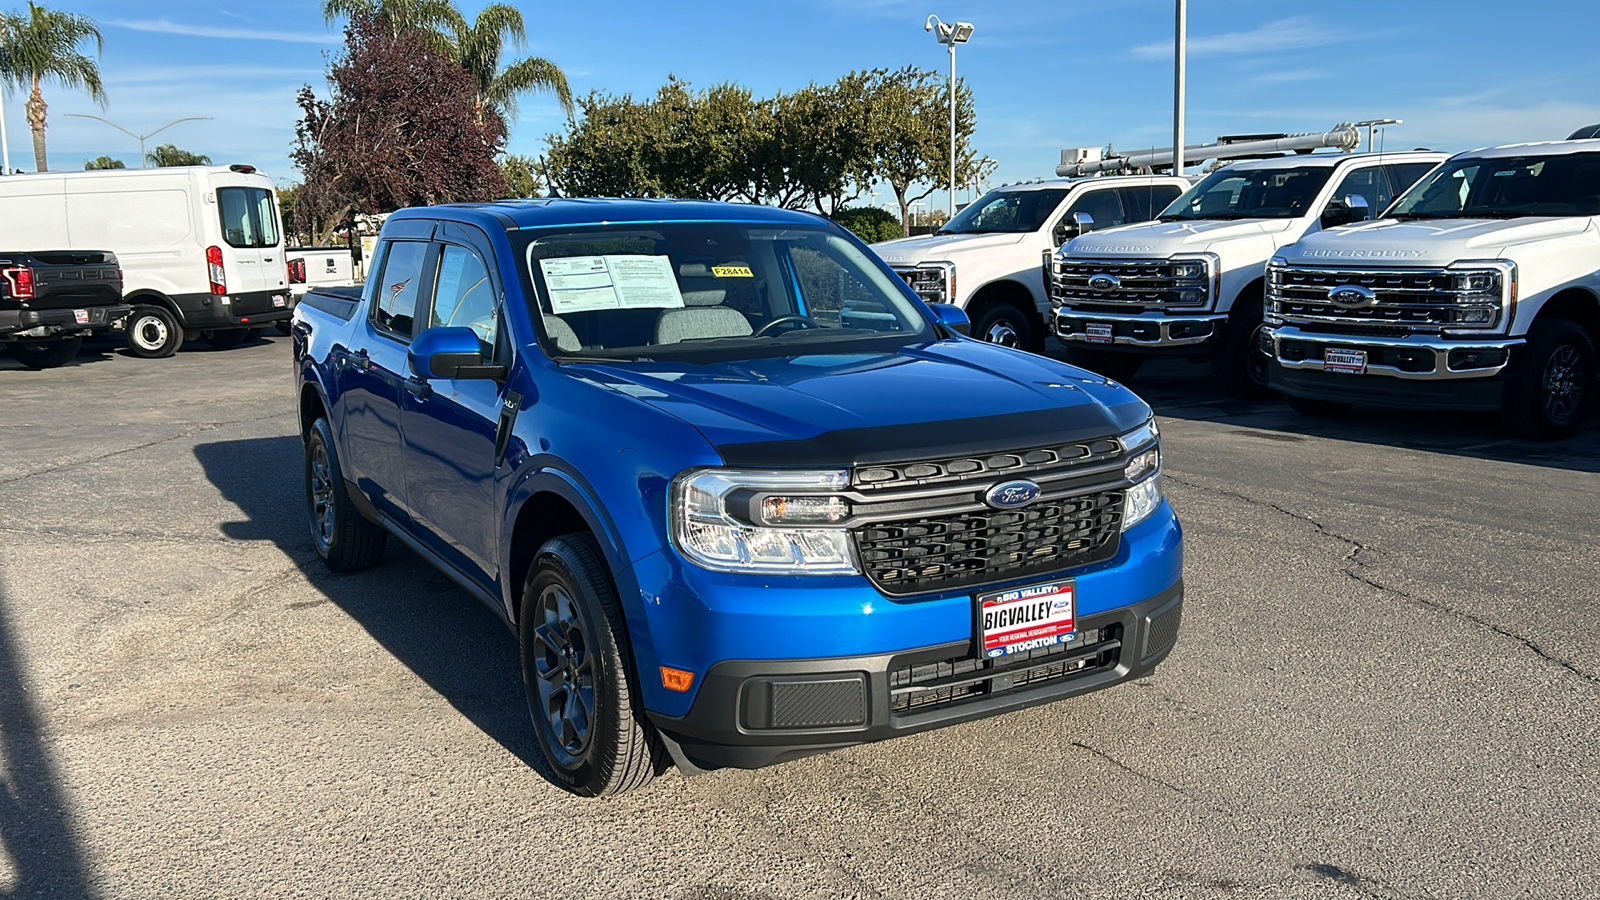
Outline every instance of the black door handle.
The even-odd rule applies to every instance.
[[[429,383],[423,380],[415,378],[404,380],[402,384],[405,390],[415,395],[420,399],[426,400],[431,396],[433,389]]]

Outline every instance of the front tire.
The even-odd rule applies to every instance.
[[[172,356],[184,342],[184,333],[171,312],[160,306],[138,306],[129,316],[125,326],[129,349],[134,355],[144,358],[163,358]]]
[[[1268,382],[1268,367],[1274,363],[1263,348],[1262,337],[1264,326],[1262,297],[1245,295],[1238,298],[1227,322],[1212,363],[1214,376],[1219,385],[1229,394],[1243,399],[1258,399],[1267,397],[1274,393]]]
[[[1091,349],[1077,346],[1068,346],[1066,356],[1069,363],[1107,377],[1116,381],[1126,383],[1138,372],[1145,358],[1138,355]]]
[[[338,572],[350,572],[370,567],[378,561],[385,549],[387,534],[381,527],[361,516],[352,505],[335,452],[331,429],[325,418],[317,418],[307,435],[304,471],[307,516],[314,547],[329,569]]]
[[[1516,436],[1548,441],[1568,438],[1579,430],[1596,393],[1596,352],[1591,338],[1582,326],[1570,320],[1548,319],[1535,322],[1529,333],[1524,355],[1517,373],[1506,387],[1501,414],[1508,430]]]
[[[984,342],[1024,350],[1031,350],[1034,346],[1033,325],[1028,314],[1018,307],[1008,302],[995,302],[987,306],[973,323],[971,336]]]
[[[618,598],[592,535],[570,534],[551,539],[540,550],[525,582],[518,621],[525,692],[540,748],[561,784],[582,796],[615,796],[649,784],[664,759],[663,745],[644,717],[635,683]]]
[[[82,344],[82,337],[71,337],[54,341],[40,342],[18,342],[10,346],[11,355],[29,369],[40,370],[58,367],[72,360],[78,353]]]

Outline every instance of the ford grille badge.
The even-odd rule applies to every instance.
[[[1374,306],[1377,301],[1377,295],[1371,289],[1358,285],[1341,285],[1331,289],[1328,296],[1329,302],[1335,306],[1349,310],[1365,309]]]
[[[1096,273],[1089,278],[1087,283],[1089,288],[1095,292],[1104,293],[1114,291],[1121,287],[1120,279],[1116,276],[1103,273]]]
[[[996,485],[988,490],[984,496],[984,501],[990,506],[996,509],[1015,509],[1026,505],[1037,499],[1041,493],[1041,488],[1031,481],[1019,480]]]

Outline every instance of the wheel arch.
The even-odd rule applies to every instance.
[[[1573,287],[1560,291],[1544,304],[1534,318],[1534,323],[1551,318],[1565,319],[1577,322],[1588,332],[1591,341],[1600,343],[1600,300],[1591,292],[1583,288]]]
[[[299,409],[300,431],[303,441],[309,434],[312,426],[317,419],[328,417],[328,405],[319,385],[311,382],[307,382],[302,385],[299,400]]]
[[[163,293],[149,288],[141,288],[127,295],[125,299],[131,305],[150,305],[163,307],[173,314],[182,328],[183,324],[183,317],[176,303]]]
[[[1039,311],[1034,293],[1021,282],[1006,278],[1000,278],[986,283],[974,291],[964,308],[975,327],[978,320],[988,309],[998,304],[1009,304],[1027,317],[1033,331],[1030,350],[1042,349],[1049,322]]]
[[[1234,310],[1240,309],[1240,300],[1259,299],[1264,305],[1265,299],[1265,273],[1246,283],[1239,291],[1234,294],[1229,306],[1229,316],[1233,315]]]
[[[602,561],[618,592],[626,622],[631,607],[637,600],[637,590],[629,594],[627,556],[615,528],[591,499],[585,486],[560,469],[541,466],[515,490],[513,499],[514,513],[511,517],[510,539],[504,546],[502,561],[504,602],[511,621],[516,624],[521,587],[541,545],[550,538],[565,533],[586,532],[594,537],[601,550]]]

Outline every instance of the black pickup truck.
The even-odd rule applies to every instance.
[[[63,365],[77,354],[85,335],[119,326],[132,308],[123,301],[122,273],[115,255],[107,251],[48,251],[16,252],[0,251],[0,348],[8,349],[12,356],[28,368],[41,369]]]

